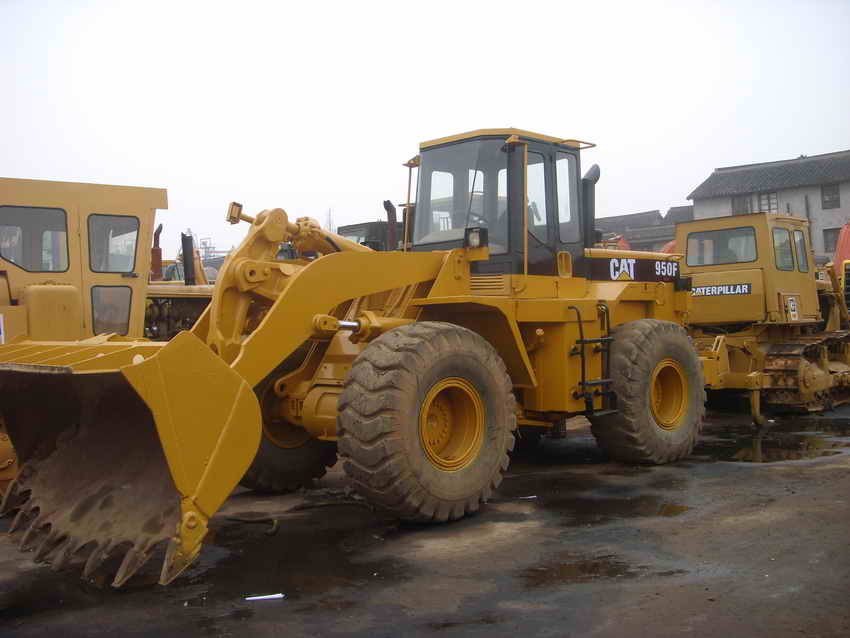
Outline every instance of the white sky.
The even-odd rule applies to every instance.
[[[248,212],[280,206],[293,217],[310,215],[323,222],[330,207],[337,225],[383,218],[382,200],[404,201],[407,171],[400,164],[417,153],[419,141],[478,128],[510,126],[596,142],[599,147],[583,154],[583,170],[599,162],[603,176],[596,191],[598,216],[685,205],[687,195],[716,167],[850,149],[850,0],[743,2],[438,2],[158,2],[0,0],[0,176],[168,187],[170,208],[160,214],[166,256],[175,255],[180,231],[188,227],[225,249],[240,241],[246,227],[230,227],[222,220],[229,200],[241,201]]]

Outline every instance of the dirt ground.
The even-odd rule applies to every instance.
[[[348,493],[338,468],[308,492],[282,497],[259,497],[247,492],[234,494],[213,522],[211,538],[197,564],[168,587],[158,587],[156,559],[122,590],[79,580],[79,569],[57,573],[35,564],[4,538],[0,544],[0,636],[144,636],[201,635],[218,636],[325,635],[410,636],[850,636],[850,409],[828,418],[778,419],[767,433],[757,437],[742,416],[713,412],[699,447],[690,459],[665,467],[631,467],[608,462],[595,447],[588,431],[580,428],[564,440],[548,441],[532,454],[517,455],[499,492],[477,516],[442,526],[409,526],[368,508]]]

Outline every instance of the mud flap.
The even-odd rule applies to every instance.
[[[108,556],[126,551],[112,584],[119,587],[142,566],[161,541],[170,541],[159,581],[164,585],[188,567],[200,549],[210,519],[237,484],[256,453],[261,433],[260,406],[247,383],[195,336],[183,332],[152,357],[114,370],[81,372],[69,368],[18,364],[0,365],[0,405],[9,433],[23,464],[20,475],[7,492],[2,508],[19,510],[10,530],[18,536],[22,550],[35,549],[35,560],[49,562],[57,569],[68,563],[85,560],[84,576],[89,577]]]

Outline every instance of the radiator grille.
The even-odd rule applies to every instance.
[[[470,289],[472,293],[483,295],[508,295],[508,278],[503,275],[472,275],[470,278]]]

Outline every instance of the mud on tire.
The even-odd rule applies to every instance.
[[[314,480],[326,475],[327,468],[337,463],[336,443],[311,438],[298,448],[281,448],[271,441],[263,434],[255,459],[240,481],[241,486],[263,493],[282,493],[289,492],[310,484]]]
[[[643,319],[625,324],[614,331],[610,362],[612,389],[616,394],[617,413],[591,418],[593,433],[599,446],[613,459],[634,463],[659,464],[671,462],[689,455],[693,450],[705,413],[704,377],[698,356],[685,330],[675,323],[651,319]],[[682,406],[667,411],[668,421],[664,421],[664,412],[658,389],[653,394],[653,386],[660,375],[667,374],[666,366],[685,379]],[[654,409],[652,403],[654,397],[658,404]]]
[[[418,322],[389,331],[372,342],[356,359],[346,378],[337,420],[339,448],[345,471],[359,493],[374,504],[390,510],[405,519],[419,521],[443,521],[457,519],[476,510],[500,483],[509,462],[508,452],[513,448],[516,424],[515,403],[511,382],[503,362],[491,345],[479,335],[463,327],[441,322]],[[482,418],[477,420],[480,446],[470,447],[464,463],[448,470],[432,458],[442,453],[428,438],[431,426],[429,406],[436,405],[440,387],[452,382],[474,388],[473,398],[477,393]],[[440,404],[453,410],[468,399]],[[420,424],[420,414],[424,407],[424,426]]]

